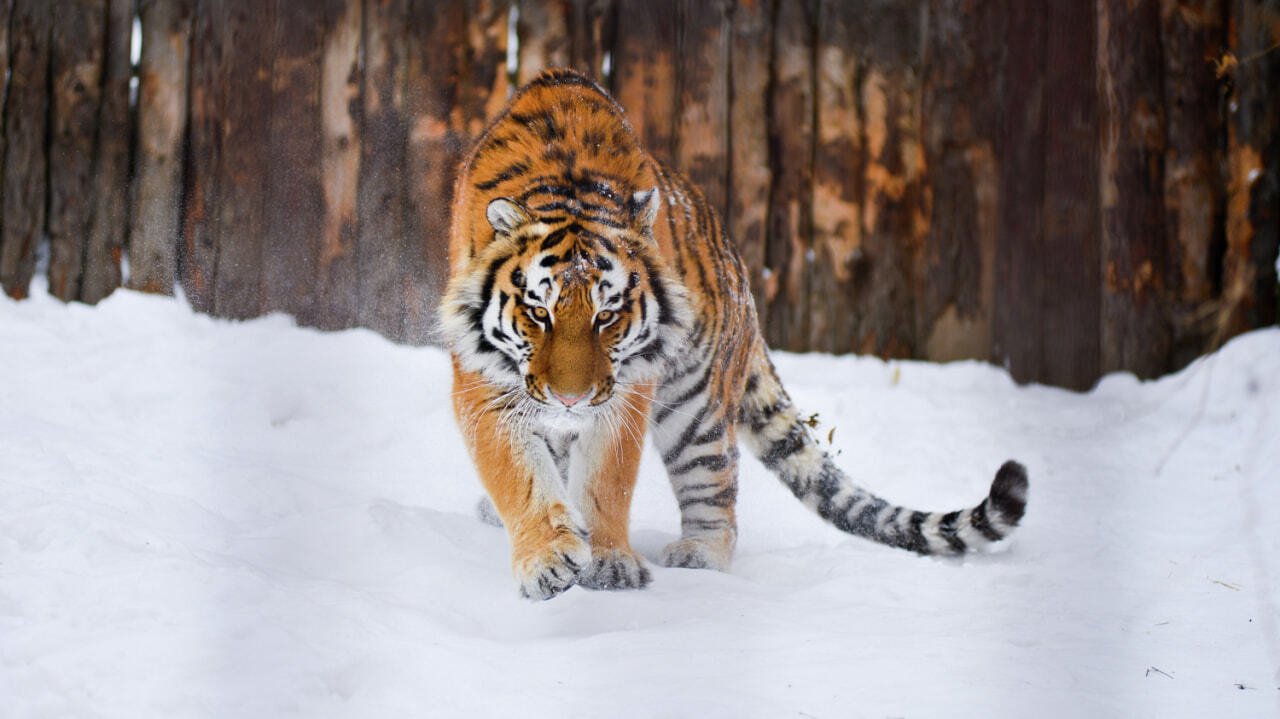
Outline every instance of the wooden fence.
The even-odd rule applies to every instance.
[[[0,0],[0,61],[6,74],[0,147],[0,282],[10,296],[23,297],[47,241],[49,290],[61,299],[97,302],[119,285],[168,294],[178,283],[198,310],[236,319],[282,310],[323,329],[365,325],[403,342],[431,342],[434,307],[443,282],[451,179],[461,154],[519,84],[546,66],[577,66],[611,86],[649,150],[693,175],[722,213],[749,266],[766,336],[774,347],[937,359],[976,357],[1004,364],[1019,378],[1078,388],[1117,368],[1151,376],[1173,369],[1244,330],[1276,321],[1275,262],[1280,225],[1280,0],[518,0]],[[130,62],[134,15],[140,18],[141,58]]]

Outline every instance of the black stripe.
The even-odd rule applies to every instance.
[[[704,405],[698,412],[682,432],[676,443],[663,456],[663,463],[669,466],[679,456],[692,440],[706,415],[707,410]]]
[[[1004,536],[991,524],[987,512],[988,500],[985,500],[972,511],[970,517],[970,524],[985,538],[993,542],[1001,540]]]
[[[675,409],[687,403],[696,396],[705,391],[709,384],[711,372],[711,366],[706,366],[700,379],[689,389],[678,397],[664,404],[654,416],[654,421],[661,424]]]
[[[926,554],[930,553],[928,544],[923,533],[923,524],[928,517],[928,513],[913,510],[909,521],[910,533],[908,536],[903,538],[905,541],[903,547],[921,554]]]
[[[697,457],[684,464],[672,469],[667,470],[671,476],[680,476],[700,467],[706,468],[708,471],[717,472],[724,470],[729,464],[729,458],[725,455],[717,454]]]
[[[692,444],[696,446],[705,444],[722,439],[724,437],[727,426],[727,421],[723,418],[706,432],[693,439]]]
[[[681,524],[682,530],[691,529],[706,531],[728,528],[732,528],[730,521],[721,519],[712,520],[689,518],[682,518]]]
[[[797,423],[792,425],[784,437],[771,443],[767,449],[760,455],[760,460],[767,468],[772,469],[779,463],[801,451],[807,444],[808,437],[802,425]]]
[[[731,484],[722,489],[718,492],[712,495],[697,497],[681,497],[678,503],[681,511],[694,504],[704,504],[715,507],[722,508],[733,506],[736,500],[737,492],[736,487]]]
[[[944,515],[940,520],[938,527],[939,535],[947,541],[953,551],[957,553],[964,553],[967,549],[967,545],[958,535],[958,530],[957,521],[960,515],[960,511],[953,511]]]
[[[476,189],[483,192],[491,190],[501,183],[523,174],[529,170],[528,164],[522,160],[514,163],[503,169],[499,174],[484,182],[480,182],[475,185]]]

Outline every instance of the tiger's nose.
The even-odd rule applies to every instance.
[[[562,395],[553,390],[549,390],[551,395],[563,404],[566,408],[570,407],[587,398],[592,394],[592,389],[575,396],[568,396]]]

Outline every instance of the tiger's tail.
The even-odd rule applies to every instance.
[[[923,512],[895,505],[854,484],[811,435],[809,428],[784,390],[770,361],[762,350],[757,352],[747,384],[738,421],[740,438],[766,467],[773,471],[800,501],[840,530],[884,544],[928,555],[959,555],[1001,540],[1010,534],[1024,515],[1028,486],[1026,469],[1016,461],[1006,461],[997,473],[986,498],[975,507],[947,512]]]

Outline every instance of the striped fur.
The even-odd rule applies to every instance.
[[[593,588],[642,587],[651,579],[643,561],[628,544],[627,519],[643,436],[650,433],[666,468],[681,511],[682,536],[663,551],[662,562],[669,566],[727,568],[734,548],[739,439],[808,506],[841,530],[924,554],[956,554],[1000,540],[1018,524],[1025,506],[1027,474],[1015,461],[1002,466],[987,498],[971,509],[929,513],[897,507],[853,484],[814,440],[778,380],[759,331],[743,264],[716,216],[695,186],[642,151],[620,107],[592,81],[572,71],[548,71],[520,90],[478,142],[463,167],[456,187],[451,236],[451,277],[440,312],[454,361],[454,406],[464,438],[497,514],[511,538],[513,568],[523,595],[548,599],[576,583]]]

